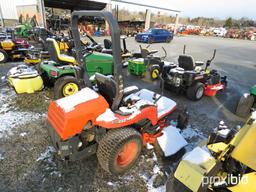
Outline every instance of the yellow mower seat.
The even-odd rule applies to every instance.
[[[47,38],[48,48],[48,50],[52,60],[58,63],[63,64],[75,64],[73,65],[77,64],[77,63],[74,57],[63,54],[60,53],[60,49],[58,45],[58,44],[55,39],[51,38]]]

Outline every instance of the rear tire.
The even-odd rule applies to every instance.
[[[141,136],[139,132],[132,128],[122,128],[114,130],[108,132],[99,143],[97,154],[98,159],[99,163],[104,170],[112,174],[122,174],[131,168],[136,162],[139,156],[142,149],[143,144]]]
[[[151,38],[148,39],[148,44],[152,44],[153,43],[153,39]]]
[[[204,95],[204,84],[200,82],[197,82],[196,84],[190,87],[188,87],[187,91],[186,89],[186,94],[187,98],[191,100],[196,101],[200,100]]]
[[[65,76],[58,78],[54,85],[54,97],[55,99],[59,99],[63,97],[69,96],[75,93],[81,89],[81,88],[78,81],[75,77],[71,76]],[[70,84],[70,88],[68,87]]]
[[[5,50],[1,49],[0,50],[0,63],[5,63],[8,59],[8,55]]]
[[[252,108],[255,101],[255,100],[254,96],[248,94],[244,94],[240,99],[238,103],[237,108],[235,113],[236,115],[244,118],[249,116],[250,112],[251,112],[251,108]]]
[[[152,80],[155,80],[159,78],[160,74],[160,69],[161,71],[160,66],[156,65],[155,65],[151,67],[150,70],[150,76]]]
[[[166,43],[170,43],[172,40],[169,36],[166,40]]]

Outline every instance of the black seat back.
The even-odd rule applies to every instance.
[[[123,83],[122,81],[118,84],[112,77],[103,75],[104,74],[96,73],[95,75],[95,79],[98,86],[99,92],[102,96],[106,99],[110,106],[113,111],[117,110],[121,101],[121,100],[123,97]]]
[[[51,60],[52,60],[57,63],[60,63],[60,59],[59,61],[57,50],[56,50],[54,45],[54,41],[50,40],[47,40],[48,51],[50,55]]]
[[[178,61],[179,67],[183,68],[185,71],[194,70],[195,66],[194,61],[192,56],[188,55],[180,55],[178,59]]]
[[[104,45],[105,49],[112,49],[112,42],[108,39],[104,39]]]
[[[141,55],[142,58],[146,58],[150,53],[148,49],[146,48],[142,48],[141,44],[139,47],[140,47]]]

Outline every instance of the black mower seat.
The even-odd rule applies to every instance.
[[[58,44],[55,39],[51,38],[47,38],[48,49],[51,59],[52,60],[56,62],[56,63],[67,64],[77,64],[77,63],[74,57],[63,54],[60,53],[60,49],[58,45]]]
[[[178,59],[178,63],[180,68],[182,68],[186,71],[192,71],[196,69],[196,67],[204,65],[204,62],[200,61],[194,61],[193,57],[189,55],[180,55]]]
[[[180,68],[182,68],[186,71],[191,71],[195,69],[195,65],[193,57],[189,55],[180,55],[178,59],[178,63]]]
[[[117,110],[123,98],[124,88],[123,82],[121,78],[120,83],[119,87],[118,84],[114,79],[113,77],[102,75],[104,74],[96,73],[95,75],[95,79],[98,86],[99,92],[102,96],[106,99],[110,106],[113,111]]]
[[[107,49],[112,49],[112,42],[108,39],[104,39],[104,48]]]

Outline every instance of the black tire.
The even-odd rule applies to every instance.
[[[143,144],[142,140],[141,135],[139,132],[132,128],[122,128],[111,131],[108,132],[99,143],[99,146],[97,151],[97,155],[99,163],[104,170],[112,174],[122,174],[131,168],[136,162],[139,156],[142,149]],[[124,146],[130,142],[135,142],[137,146],[137,150],[135,154],[136,154],[130,163],[125,166],[119,166],[117,162],[118,156],[118,155]]]
[[[177,128],[181,129],[181,130],[185,129],[188,125],[189,119],[189,115],[187,111],[185,110],[181,113],[179,113],[177,120]]]
[[[63,91],[64,87],[69,83],[73,83],[77,85],[78,86],[78,90],[82,89],[81,88],[78,81],[75,77],[71,76],[65,76],[58,78],[54,84],[54,97],[55,99],[59,99],[66,96],[64,95]]]
[[[166,39],[166,43],[170,43],[172,41],[171,37],[169,37]]]
[[[148,39],[148,44],[152,44],[153,43],[153,39],[151,38]]]
[[[191,100],[196,101],[200,100],[204,95],[204,84],[200,82],[198,82],[192,86],[187,88],[186,93],[187,98]]]
[[[159,78],[161,71],[161,69],[159,65],[153,65],[150,69],[150,76],[152,80],[155,80]]]
[[[1,49],[0,50],[0,55],[1,53],[0,59],[0,63],[5,63],[8,59],[8,55],[5,50]]]
[[[251,112],[251,108],[253,107],[255,100],[254,96],[248,94],[244,94],[240,99],[238,103],[237,108],[235,113],[236,115],[244,118],[249,116],[250,112]]]

